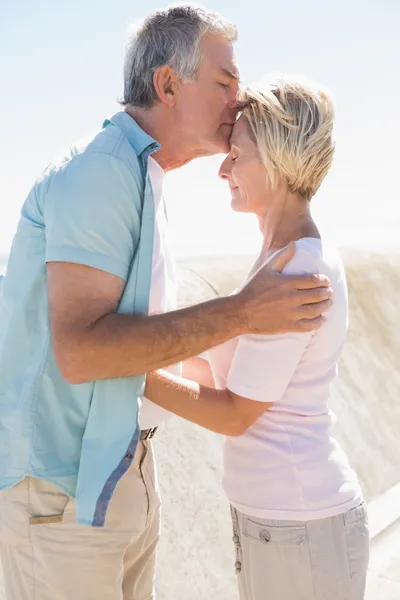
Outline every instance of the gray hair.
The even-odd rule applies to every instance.
[[[153,83],[153,76],[156,69],[164,65],[168,65],[173,69],[180,79],[190,81],[194,79],[202,57],[201,39],[208,33],[212,33],[222,36],[232,42],[237,40],[237,27],[216,13],[196,5],[172,5],[164,9],[158,10],[144,19],[135,30],[128,41],[125,59],[124,72],[124,94],[121,104],[134,106],[140,108],[150,108],[158,98]]]

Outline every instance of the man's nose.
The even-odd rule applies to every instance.
[[[230,96],[228,105],[231,110],[235,113],[236,116],[239,111],[238,94],[238,89],[236,89]]]
[[[232,89],[232,106],[237,110],[240,103],[239,100],[240,95],[241,91],[241,87],[240,82],[236,82]]]

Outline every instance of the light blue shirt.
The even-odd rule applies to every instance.
[[[25,202],[10,254],[6,275],[0,285],[0,490],[14,485],[27,476],[43,479],[55,485],[76,500],[78,523],[103,527],[109,501],[117,483],[130,466],[139,438],[137,398],[143,393],[145,376],[107,380],[72,385],[63,380],[55,360],[50,336],[46,267],[48,261],[73,262],[103,270],[125,279],[125,287],[118,309],[119,313],[147,313],[150,289],[154,227],[154,199],[147,171],[147,161],[150,154],[160,147],[130,116],[122,111],[105,122],[101,131],[85,145],[73,147],[59,163],[50,165],[35,184]]]

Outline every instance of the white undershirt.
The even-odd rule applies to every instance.
[[[148,171],[153,191],[155,206],[155,224],[151,284],[149,304],[149,316],[174,310],[177,308],[177,291],[176,266],[169,237],[169,232],[162,192],[162,187],[165,175],[163,170],[153,158],[149,157],[148,164]],[[172,415],[172,414],[144,397],[139,402],[141,406],[139,416],[139,423],[142,430],[158,426]],[[176,375],[181,375],[181,364],[164,369]]]
[[[246,335],[231,340],[207,352],[217,388],[230,390],[250,400],[274,403],[242,436],[226,438],[224,449],[224,472],[223,485],[230,502],[240,511],[248,515],[261,518],[307,520],[323,518],[342,513],[358,505],[363,498],[356,476],[339,444],[332,436],[334,417],[329,408],[330,385],[337,375],[337,365],[345,340],[347,325],[347,291],[344,269],[338,252],[323,248],[322,241],[311,238],[304,238],[297,242],[296,255],[283,271],[287,273],[324,273],[330,278],[334,292],[334,304],[328,312],[326,323],[315,333],[272,335]]]

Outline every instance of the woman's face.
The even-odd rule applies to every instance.
[[[232,197],[231,206],[233,210],[240,212],[261,213],[265,212],[269,193],[269,189],[267,172],[263,164],[256,144],[250,134],[249,127],[245,118],[241,116],[234,126],[231,138],[231,147],[230,152],[220,167],[219,176],[228,181]]]

